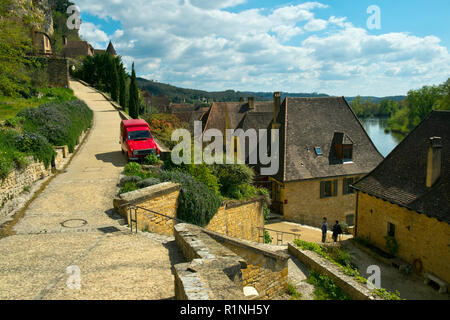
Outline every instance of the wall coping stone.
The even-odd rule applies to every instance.
[[[266,200],[265,196],[261,195],[262,196],[256,196],[252,198],[245,200],[229,200],[225,201],[224,206],[225,204],[226,209],[239,207],[244,205],[256,202],[265,202]]]
[[[285,250],[277,248],[276,249],[272,246],[264,244],[261,244],[242,239],[235,238],[224,235],[213,231],[204,229],[203,232],[207,234],[217,241],[222,242],[227,242],[239,247],[243,248],[247,248],[257,252],[267,257],[275,258],[276,260],[287,261],[290,257]]]
[[[144,188],[129,192],[119,195],[119,198],[124,201],[129,202],[131,205],[134,202],[141,202],[149,200],[177,191],[181,189],[181,185],[175,183],[169,182],[165,182],[156,185]]]

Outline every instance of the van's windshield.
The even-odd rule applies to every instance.
[[[146,130],[142,130],[140,131],[134,131],[128,132],[128,139],[131,140],[149,139],[152,139],[150,131]]]

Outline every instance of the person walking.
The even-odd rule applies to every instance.
[[[325,243],[326,241],[326,237],[328,228],[327,219],[325,216],[323,219],[322,228],[321,226],[322,234],[322,243]]]
[[[336,220],[336,222],[334,226],[333,227],[332,232],[333,230],[333,235],[332,235],[334,242],[337,242],[337,239],[339,235],[343,233],[342,230],[341,225],[340,227],[339,221]]]

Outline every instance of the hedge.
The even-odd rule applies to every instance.
[[[182,185],[177,212],[177,217],[182,220],[202,227],[207,225],[212,218],[217,212],[222,202],[219,196],[213,192],[204,184],[200,182],[190,175],[177,170],[161,172],[159,179],[162,181],[169,181],[179,183]]]

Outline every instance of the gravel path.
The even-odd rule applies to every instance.
[[[14,227],[15,234],[0,240],[0,299],[169,299],[174,296],[173,277],[171,270],[172,264],[184,261],[172,238],[141,234],[132,234],[125,228],[119,224],[119,219],[112,210],[112,200],[115,193],[118,176],[127,162],[121,153],[118,141],[120,117],[118,113],[102,95],[78,82],[71,82],[71,86],[77,97],[85,101],[94,112],[94,125],[86,142],[82,145],[65,172],[56,176],[39,196],[30,205],[22,218]],[[80,271],[81,289],[70,289],[66,282],[74,277],[66,271],[69,266],[76,266]],[[115,227],[109,233],[98,229],[106,227]]]

